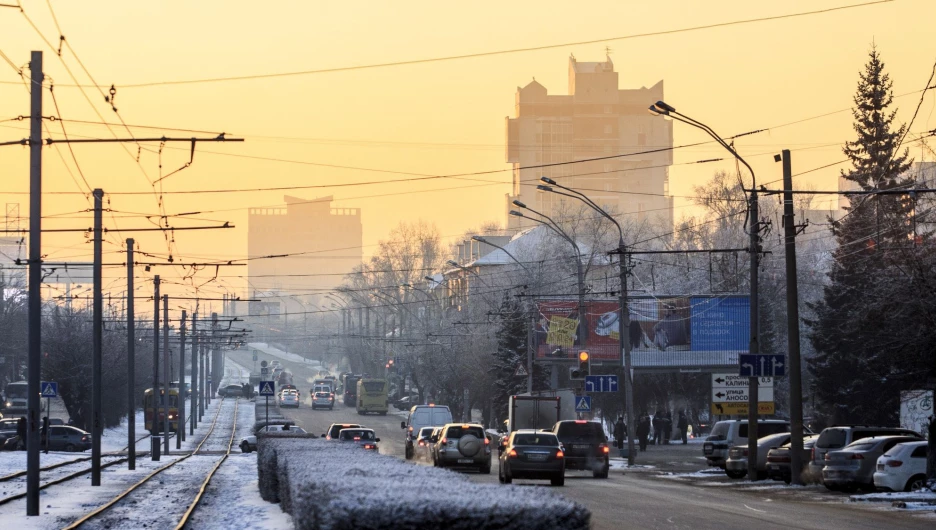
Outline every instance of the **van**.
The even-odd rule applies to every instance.
[[[746,446],[748,442],[748,420],[727,420],[717,422],[703,444],[703,453],[709,465],[725,468],[729,449],[734,446]],[[758,420],[757,425],[758,439],[769,435],[790,432],[791,428],[789,422],[785,420]]]
[[[863,438],[898,435],[920,437],[919,433],[908,429],[873,426],[851,425],[839,425],[823,429],[813,447],[808,469],[810,475],[822,483],[822,471],[825,464],[825,456],[827,452],[841,449],[855,441]]]
[[[414,444],[419,432],[423,427],[436,426],[440,427],[453,422],[451,411],[448,406],[437,406],[433,404],[427,405],[416,405],[411,408],[406,421],[401,422],[401,426],[405,431],[405,458],[408,460],[414,457],[415,449]]]

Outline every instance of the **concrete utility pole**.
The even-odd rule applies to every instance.
[[[153,366],[152,401],[150,405],[153,409],[150,423],[151,445],[151,455],[153,461],[160,461],[160,445],[158,436],[159,430],[158,422],[159,414],[159,337],[158,333],[159,329],[160,279],[160,275],[154,275],[154,290],[153,343],[154,347],[153,352]]]
[[[756,186],[752,186],[750,193],[750,214],[749,219],[750,239],[750,334],[749,353],[753,355],[759,354],[759,313],[758,300],[759,224],[758,196]],[[758,402],[758,377],[749,377],[748,426],[748,455],[754,455],[748,458],[748,478],[753,481],[757,480],[757,436]]]
[[[126,241],[127,247],[127,307],[128,367],[128,400],[127,405],[128,409],[128,470],[134,470],[136,462],[135,425],[136,412],[135,407],[136,390],[135,383],[135,326],[134,303],[134,276],[133,261],[134,239],[128,237]]]
[[[784,197],[783,223],[785,238],[785,249],[788,343],[788,355],[790,386],[791,453],[791,484],[801,485],[803,434],[802,387],[799,325],[797,269],[795,240],[797,233],[795,222],[792,187],[792,175],[790,150],[782,150],[782,158]]]
[[[185,372],[184,368],[185,358],[185,328],[187,315],[185,310],[182,310],[180,328],[180,344],[179,367],[179,400],[176,437],[176,449],[181,451],[181,443],[184,439],[185,433],[185,383],[184,378]]]
[[[30,225],[28,281],[28,362],[27,385],[27,516],[40,516],[39,490],[40,446],[39,432],[41,369],[41,284],[42,280],[41,261],[41,207],[42,177],[41,172],[42,152],[42,131],[43,55],[41,51],[32,51],[29,65],[31,74],[30,134]]]
[[[163,383],[164,394],[165,398],[163,402],[164,420],[164,437],[163,441],[165,454],[169,455],[169,444],[170,422],[168,410],[170,399],[169,385],[171,376],[169,361],[169,326],[168,303],[168,295],[163,295],[163,318],[164,322],[163,329],[163,361],[164,359],[163,372],[164,376]]]
[[[102,274],[102,209],[103,189],[93,189],[94,205],[93,263],[93,321],[92,340],[93,344],[92,353],[92,442],[91,447],[92,459],[91,486],[100,486],[101,478],[101,437],[103,433],[102,402],[102,337],[103,319]]]
[[[197,301],[196,303],[196,311],[192,316],[192,367],[191,371],[192,383],[192,399],[191,403],[192,405],[190,427],[189,435],[194,436],[194,431],[197,425],[199,394],[199,346],[197,326]]]

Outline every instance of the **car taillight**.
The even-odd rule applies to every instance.
[[[889,460],[886,462],[886,466],[891,467],[898,467],[902,466],[903,462],[898,460]]]
[[[490,444],[490,440],[489,439],[485,437],[484,444],[484,445],[488,445]]]
[[[810,460],[816,460],[816,449],[814,446],[811,450],[811,453]]]
[[[447,438],[442,437],[441,442],[443,445],[447,444]]]
[[[518,455],[517,456],[517,452],[515,449],[511,449],[508,453],[508,457],[512,458],[516,458]]]
[[[850,456],[850,459],[855,460],[862,460],[864,459],[864,455],[860,453],[855,453]]]
[[[563,458],[564,456],[564,454],[562,450],[558,450],[556,454],[556,458]]]
[[[588,422],[585,420],[575,420],[575,423],[578,424],[584,424]]]
[[[82,442],[88,442],[89,440],[88,436],[87,435],[83,435],[81,439]]]
[[[826,453],[824,456],[824,460],[829,461],[831,460],[831,457],[830,453]]]
[[[600,452],[605,454],[609,453],[609,448],[605,443],[604,445],[603,443],[599,445],[599,450]]]
[[[376,446],[372,444],[365,444],[363,449],[367,449],[371,450],[376,449]]]

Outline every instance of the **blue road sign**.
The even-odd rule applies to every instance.
[[[575,401],[575,412],[591,412],[591,396],[576,396]]]
[[[618,391],[618,375],[589,375],[585,377],[585,392],[614,392]]]
[[[275,392],[274,385],[272,381],[261,381],[259,388],[259,396],[274,396]]]
[[[54,398],[58,396],[57,387],[57,382],[52,382],[42,381],[40,387],[40,396],[43,398]]]
[[[741,354],[739,357],[740,368],[739,375],[749,377],[762,377],[785,376],[786,364],[786,360],[784,355],[762,354]]]

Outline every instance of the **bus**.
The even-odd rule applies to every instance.
[[[145,389],[144,396],[144,407],[145,429],[151,432],[164,432],[164,417],[163,410],[165,390],[159,387],[158,396],[154,396],[153,388]],[[169,432],[176,432],[179,414],[178,406],[179,402],[179,388],[169,388],[169,395],[168,408]]]
[[[388,385],[386,379],[364,378],[357,382],[357,412],[361,415],[369,413],[378,413],[382,415],[386,415],[388,411]]]
[[[26,380],[9,383],[5,388],[4,395],[3,409],[6,414],[12,416],[26,416],[28,407],[27,401],[28,395],[28,384]],[[40,410],[45,411],[45,400],[40,399]]]

